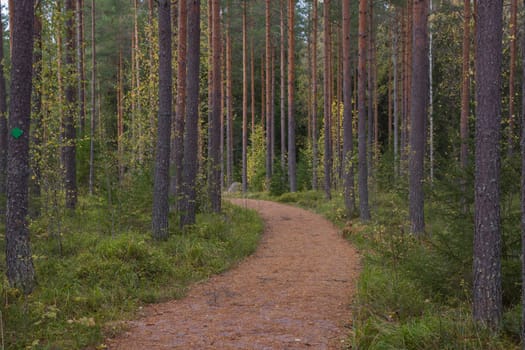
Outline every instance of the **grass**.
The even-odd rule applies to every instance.
[[[225,204],[222,215],[204,214],[198,216],[197,224],[184,232],[173,231],[168,241],[156,242],[151,239],[147,204],[130,212],[123,206],[116,212],[109,210],[103,199],[82,197],[77,213],[60,216],[60,233],[56,224],[57,218],[45,216],[31,223],[33,255],[38,282],[38,286],[34,293],[26,297],[17,290],[9,288],[5,278],[0,288],[3,335],[0,344],[5,344],[5,349],[82,349],[88,346],[104,348],[103,340],[105,336],[121,331],[118,321],[133,317],[141,305],[184,296],[188,286],[192,283],[223,271],[254,251],[263,228],[262,222],[255,212]],[[5,270],[5,258],[0,256],[0,269]],[[177,226],[172,216],[170,223],[172,228]],[[0,243],[4,245],[3,234]]]
[[[519,349],[520,312],[521,304],[507,302],[502,329],[496,334],[474,323],[471,316],[471,253],[472,230],[470,220],[455,214],[453,210],[437,201],[427,208],[427,223],[433,234],[420,240],[408,234],[409,226],[406,199],[395,193],[376,193],[371,201],[373,220],[366,224],[346,218],[342,196],[334,193],[332,200],[326,201],[322,192],[287,193],[277,197],[271,197],[265,194],[251,194],[253,198],[269,199],[298,206],[318,212],[341,228],[343,235],[353,243],[363,254],[363,270],[358,281],[358,290],[353,304],[352,329],[348,337],[352,349],[415,349],[502,349]],[[520,294],[516,280],[516,262],[510,258],[504,260],[504,295]]]

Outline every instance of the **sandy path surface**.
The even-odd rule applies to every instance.
[[[304,210],[272,202],[240,199],[234,199],[233,203],[257,210],[265,221],[265,232],[255,253],[231,270],[192,287],[186,298],[165,303],[152,305],[145,308],[145,317],[128,323],[129,329],[117,338],[107,340],[106,344],[111,350],[156,349],[341,349],[351,321],[349,305],[355,290],[355,284],[359,269],[359,258],[356,252],[338,233],[336,228],[322,217]]]

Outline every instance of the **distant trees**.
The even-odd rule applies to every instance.
[[[410,170],[409,181],[409,200],[411,227],[411,231],[417,235],[424,233],[424,201],[423,194],[424,164],[426,137],[426,124],[428,105],[429,77],[428,75],[429,59],[428,18],[428,11],[429,7],[428,0],[414,0],[413,9],[413,50],[411,94],[411,112],[409,170]]]

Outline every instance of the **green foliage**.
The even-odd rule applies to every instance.
[[[261,191],[266,189],[265,182],[266,170],[265,166],[266,148],[264,131],[261,125],[256,125],[255,129],[251,135],[251,143],[248,148],[247,163],[247,172],[248,184],[251,191]]]
[[[105,228],[112,215],[107,209],[106,197],[80,197],[79,213],[63,217],[60,249],[53,233],[49,231],[49,219],[45,216],[31,223],[34,260],[39,286],[32,295],[25,297],[17,290],[9,288],[5,279],[0,286],[0,294],[4,301],[0,307],[2,314],[6,349],[80,349],[101,343],[104,334],[120,331],[116,321],[133,316],[140,305],[183,296],[190,283],[225,270],[237,261],[255,250],[263,226],[261,221],[254,212],[225,204],[222,215],[203,214],[198,216],[196,225],[183,234],[172,234],[166,242],[154,242],[149,235],[150,217],[144,213],[150,212],[151,202],[145,200],[140,188],[122,195],[122,204],[118,219],[120,229],[110,234]],[[1,268],[5,269],[5,258],[1,258]],[[169,226],[176,227],[172,219]],[[143,178],[140,183],[149,184]]]

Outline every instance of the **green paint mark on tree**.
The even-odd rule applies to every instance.
[[[11,132],[12,137],[16,139],[20,138],[23,134],[24,132],[20,128],[16,127],[12,129]]]

